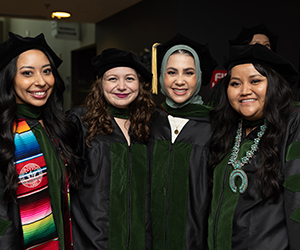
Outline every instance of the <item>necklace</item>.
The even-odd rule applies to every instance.
[[[179,133],[179,127],[185,122],[187,122],[187,119],[181,119],[180,123],[177,125],[176,120],[174,117],[170,116],[175,127],[174,131],[173,131],[175,135],[178,135]]]
[[[174,119],[175,128],[174,133],[177,135],[179,132],[178,128],[182,123],[183,122],[182,120],[178,126],[177,125],[175,121]]]
[[[242,168],[245,164],[249,163],[250,159],[254,156],[254,153],[258,150],[258,146],[262,136],[263,136],[267,128],[267,124],[266,120],[264,120],[264,124],[260,126],[260,130],[257,134],[257,138],[254,139],[254,143],[251,145],[251,149],[247,151],[245,156],[240,159],[242,160],[237,160],[238,152],[239,154],[242,132],[242,119],[239,124],[235,139],[235,143],[228,163],[232,165],[234,169],[230,174],[229,183],[231,189],[235,194],[237,191],[237,186],[236,188],[235,181],[236,177],[240,177],[242,181],[242,183],[239,188],[239,191],[241,194],[244,193],[247,188],[248,184],[248,180],[247,176],[245,172]]]

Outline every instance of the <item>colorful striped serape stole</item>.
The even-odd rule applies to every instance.
[[[52,211],[49,194],[47,174],[47,168],[43,154],[37,141],[33,133],[27,123],[24,119],[20,119],[14,126],[15,136],[14,140],[15,144],[15,161],[14,163],[19,177],[19,181],[17,191],[17,198],[19,206],[21,222],[23,231],[24,245],[24,249],[45,250],[58,250],[59,246],[58,233],[57,233]]]

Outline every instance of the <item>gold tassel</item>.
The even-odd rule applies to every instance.
[[[152,93],[154,94],[158,94],[158,81],[157,76],[158,78],[157,69],[157,46],[161,44],[159,43],[154,43],[152,47],[152,72],[153,76],[152,81]]]

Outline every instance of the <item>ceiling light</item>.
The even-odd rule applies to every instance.
[[[70,13],[63,11],[54,11],[53,13],[52,11],[51,17],[54,18],[55,18],[55,17],[59,19],[64,18],[68,18],[72,15]]]

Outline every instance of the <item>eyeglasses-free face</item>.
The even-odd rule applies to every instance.
[[[168,95],[174,102],[179,103],[183,103],[191,98],[195,92],[197,83],[197,79],[194,58],[191,56],[184,54],[174,54],[169,57],[166,67],[164,78],[164,86],[166,91]]]
[[[139,93],[139,79],[137,74],[135,70],[131,68],[127,67],[117,67],[109,70],[104,73],[102,80],[102,85],[105,97],[107,102],[113,106],[117,108],[126,108],[135,100]]]
[[[264,113],[263,115],[267,87],[268,83],[267,78],[259,73],[251,63],[247,64],[243,64],[237,65],[231,69],[231,78],[227,90],[228,99],[232,107],[244,118],[251,121],[257,120],[263,118]]]
[[[45,105],[52,92],[55,83],[55,79],[52,73],[52,69],[49,61],[46,55],[42,51],[33,49],[24,52],[20,54],[17,60],[17,70],[16,74],[14,78],[14,87],[16,95],[16,102],[22,104],[26,103],[35,106],[41,106]]]

